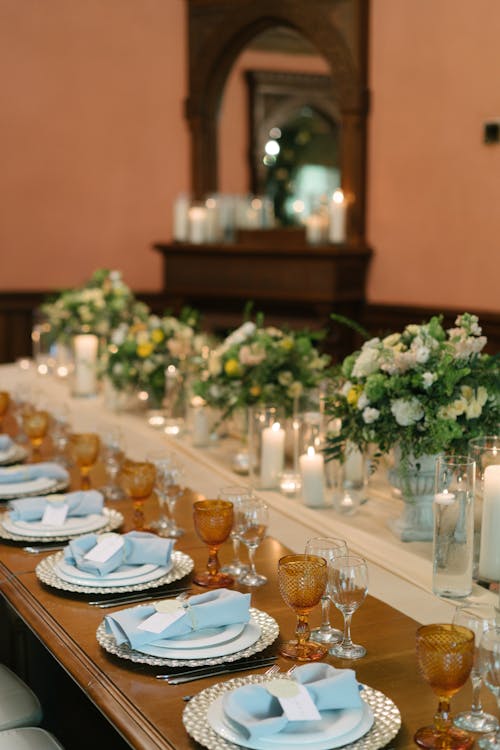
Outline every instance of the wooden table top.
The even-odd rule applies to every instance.
[[[35,568],[43,555],[36,556],[23,552],[21,544],[0,540],[0,591],[13,608],[90,699],[133,748],[140,750],[190,749],[200,747],[186,733],[181,718],[185,703],[181,696],[194,693],[210,685],[232,677],[208,678],[180,686],[171,686],[153,676],[165,669],[137,664],[107,654],[97,643],[95,632],[106,611],[87,604],[95,596],[67,593],[43,585],[36,576]],[[431,722],[438,701],[417,672],[415,645],[416,622],[378,599],[369,596],[353,617],[352,632],[354,640],[366,646],[367,656],[352,663],[328,655],[325,661],[337,667],[353,667],[360,681],[383,692],[395,702],[402,714],[402,728],[390,745],[391,749],[413,747],[412,737],[417,728]],[[289,551],[276,539],[267,537],[256,552],[257,569],[268,577],[269,583],[252,592],[252,606],[269,613],[277,620],[283,637],[292,637],[296,618],[282,601],[278,591],[276,574],[278,559]],[[186,492],[176,508],[176,518],[187,533],[176,543],[176,548],[191,555],[197,570],[206,566],[207,548],[198,539],[193,529],[191,503],[198,496]],[[111,506],[124,513],[125,521],[122,531],[131,530],[131,505],[129,501],[119,501]],[[470,691],[468,685],[453,701],[455,711],[470,705]],[[222,564],[230,560],[232,552],[230,544],[225,544],[219,553]],[[157,514],[157,505],[152,498],[146,505],[147,521]],[[98,467],[92,474],[94,486],[99,486],[103,471]],[[292,665],[290,661],[279,657],[278,663],[284,671]],[[319,624],[319,609],[311,614],[311,625]],[[331,613],[335,625],[341,626],[340,614],[336,610]],[[494,703],[484,690],[485,703],[493,708]],[[275,654],[279,646],[279,639],[268,649]],[[192,593],[200,593],[201,589],[193,584]]]

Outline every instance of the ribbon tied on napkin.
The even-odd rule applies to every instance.
[[[286,716],[279,699],[269,692],[264,684],[250,684],[226,693],[223,698],[223,709],[228,719],[249,739],[255,739],[276,734],[292,723]],[[291,678],[305,687],[318,711],[359,708],[363,705],[354,671],[350,669],[337,669],[325,663],[305,664],[295,669]]]
[[[98,535],[94,534],[87,534],[69,542],[64,551],[64,558],[67,563],[93,575],[103,577],[124,565],[129,566],[151,563],[160,566],[168,566],[174,544],[173,540],[161,538],[151,533],[134,531],[123,535],[112,533]],[[111,544],[110,548],[112,552],[111,556],[95,554],[103,543]]]
[[[132,648],[137,648],[166,638],[170,639],[188,634],[194,631],[231,625],[237,623],[247,623],[250,618],[250,594],[244,594],[226,589],[217,589],[205,593],[193,596],[179,603],[184,609],[183,616],[168,625],[159,632],[151,632],[140,628],[146,620],[154,615],[157,611],[154,605],[144,605],[116,612],[105,617],[105,625],[107,632],[113,634],[118,644],[127,643]]]
[[[83,517],[92,514],[102,514],[104,501],[102,493],[95,490],[90,490],[86,491],[77,491],[55,496],[39,496],[28,498],[13,500],[8,503],[8,507],[10,511],[10,519],[13,521],[25,521],[32,522],[41,520],[48,505],[65,503],[68,506],[67,517]]]
[[[66,469],[54,462],[42,462],[38,463],[25,465],[17,465],[10,467],[0,468],[0,484],[5,483],[18,483],[25,482],[41,478],[47,478],[64,481],[69,481],[69,475]]]

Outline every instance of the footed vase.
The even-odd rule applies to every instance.
[[[410,455],[406,460],[402,461],[398,451],[395,450],[395,466],[389,470],[389,480],[392,486],[399,490],[404,504],[401,516],[390,524],[392,529],[401,540],[406,542],[417,541],[433,541],[433,502],[435,490],[435,470],[437,455],[426,455],[416,458]]]

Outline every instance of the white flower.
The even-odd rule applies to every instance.
[[[304,390],[302,383],[299,381],[294,381],[290,386],[287,391],[288,395],[292,398],[297,398],[301,396]]]
[[[415,352],[415,356],[416,362],[420,364],[424,364],[428,359],[430,355],[430,349],[426,346],[422,345],[418,346]]]
[[[423,418],[424,414],[424,410],[418,398],[414,397],[407,398],[409,399],[400,398],[393,401],[391,405],[391,411],[397,423],[402,426],[408,426],[417,422]]]
[[[347,397],[353,386],[352,382],[348,380],[343,385],[340,391],[341,395],[345,397]]]
[[[427,389],[437,380],[437,374],[429,371],[427,371],[422,374],[423,384],[424,388]]]
[[[364,409],[368,406],[369,402],[365,392],[362,392],[359,397],[357,403],[357,407],[360,411]]]
[[[247,321],[234,331],[226,338],[224,344],[228,347],[233,345],[242,343],[253,334],[256,329],[256,325],[251,321]]]
[[[260,364],[266,357],[266,353],[264,348],[255,343],[255,344],[242,346],[239,353],[239,361],[246,366],[255,366]]]
[[[222,363],[221,358],[216,351],[212,351],[209,356],[208,361],[208,371],[211,376],[215,376],[219,375],[222,371]]]
[[[374,422],[379,418],[380,412],[378,409],[371,407],[366,407],[363,411],[362,415],[363,419],[366,424],[370,424]]]
[[[293,381],[293,374],[289,371],[283,371],[278,374],[278,381],[280,385],[285,386],[289,386]]]
[[[365,344],[358,357],[352,369],[352,375],[355,377],[366,377],[379,369],[379,354],[377,350]]]

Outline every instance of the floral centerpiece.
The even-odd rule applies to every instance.
[[[204,351],[207,347],[205,335],[196,332],[197,319],[190,310],[188,315],[183,319],[168,315],[163,317],[151,315],[144,321],[132,324],[122,323],[112,333],[105,364],[105,374],[114,388],[119,392],[130,389],[143,390],[149,394],[152,403],[161,404],[165,391],[165,370],[170,365],[179,368],[184,375],[196,373],[202,366]]]
[[[221,345],[210,353],[206,369],[199,380],[193,383],[193,390],[211,406],[222,411],[224,417],[231,415],[236,409],[257,404],[270,404],[283,407],[287,415],[292,415],[294,403],[303,394],[317,386],[324,377],[330,358],[317,350],[316,343],[322,334],[305,331],[287,331],[272,327],[264,327],[260,315],[256,322],[248,321],[230,334]]]
[[[380,454],[387,454],[391,448],[398,446],[403,461],[446,451],[466,454],[468,439],[497,431],[500,420],[500,374],[498,357],[482,353],[486,342],[476,316],[465,313],[457,317],[454,328],[444,330],[441,317],[435,317],[421,325],[409,325],[400,333],[394,333],[383,339],[375,338],[365,342],[361,349],[345,358],[333,382],[333,393],[327,402],[327,412],[341,420],[340,434],[329,438],[327,453],[339,456],[341,441],[350,440],[362,450],[375,443]]]
[[[65,342],[74,334],[84,332],[93,333],[101,337],[109,338],[111,331],[124,322],[129,323],[135,320],[144,320],[150,312],[147,305],[137,300],[133,293],[123,281],[120,272],[116,270],[101,269],[96,271],[84,286],[64,291],[54,298],[42,304],[40,310],[49,322],[54,339]]]

